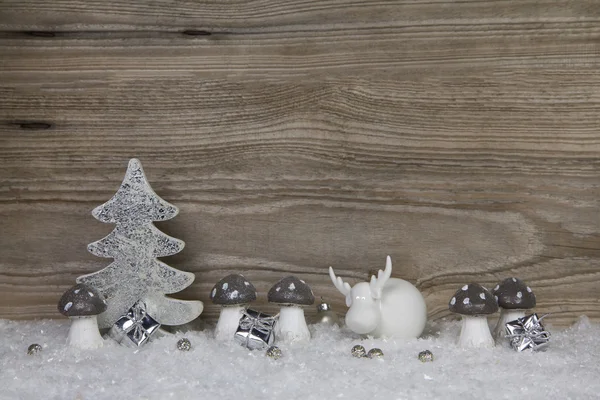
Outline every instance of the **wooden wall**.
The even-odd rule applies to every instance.
[[[89,211],[112,196],[122,179],[129,157],[139,157],[156,192],[182,210],[179,216],[158,228],[187,242],[184,252],[163,260],[176,268],[196,272],[196,282],[179,297],[206,301],[205,319],[214,320],[218,310],[208,304],[209,288],[226,273],[242,272],[259,288],[263,304],[269,286],[288,273],[300,275],[340,311],[346,308],[328,280],[327,265],[352,282],[367,278],[367,271],[383,265],[386,253],[395,261],[394,275],[415,282],[425,295],[432,320],[448,315],[447,301],[461,284],[474,281],[491,286],[511,274],[525,279],[538,295],[538,312],[551,312],[553,325],[567,325],[581,314],[600,319],[600,7],[597,0],[379,1],[321,0],[182,1],[170,0],[1,0],[0,7],[0,318],[59,317],[54,304],[78,275],[98,270],[109,262],[86,253],[86,245],[106,235],[113,227],[94,220]]]

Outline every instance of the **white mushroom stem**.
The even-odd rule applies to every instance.
[[[487,321],[487,316],[471,316],[463,315],[462,320],[462,327],[460,337],[458,342],[459,346],[464,348],[477,347],[494,347],[494,342]]]
[[[494,338],[498,339],[502,339],[506,336],[505,326],[507,322],[513,321],[517,319],[525,316],[525,310],[519,309],[506,309],[502,308],[500,314],[499,319],[494,330]]]
[[[289,343],[292,342],[306,342],[310,340],[310,332],[306,323],[303,308],[297,305],[286,305],[281,308],[278,320],[275,327],[275,340]]]
[[[239,305],[221,306],[221,310],[215,331],[215,339],[222,341],[228,341],[232,340],[239,325],[239,322],[246,307],[245,303]]]
[[[71,325],[66,343],[71,346],[83,349],[92,349],[102,347],[104,343],[104,341],[99,332],[97,321],[97,317],[95,315],[91,316],[70,317],[71,321]]]

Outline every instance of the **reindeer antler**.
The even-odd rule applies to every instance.
[[[392,269],[392,263],[389,254],[386,259],[386,265],[384,271],[380,270],[379,269],[377,277],[372,276],[370,282],[371,293],[373,298],[377,299],[381,298],[382,291],[383,287],[391,275]]]
[[[351,289],[351,287],[348,283],[343,281],[341,277],[336,277],[332,267],[330,265],[329,270],[329,274],[332,281],[335,287],[345,296],[346,296],[350,293]]]
[[[334,285],[345,297],[347,306],[350,307],[352,303],[352,300],[350,296],[351,291],[352,287],[348,283],[343,281],[341,277],[336,277],[332,267],[330,265],[329,270],[329,274],[332,281]]]

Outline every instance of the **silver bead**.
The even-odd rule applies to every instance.
[[[359,358],[364,357],[366,357],[366,349],[361,345],[356,345],[352,347],[351,352],[352,356]]]
[[[33,355],[41,351],[42,350],[42,346],[34,343],[29,346],[27,352],[28,355]]]
[[[177,349],[181,351],[189,351],[191,348],[191,344],[190,340],[186,338],[181,338],[177,343]]]
[[[421,351],[418,355],[418,359],[422,362],[430,362],[434,360],[434,358],[432,352],[428,350],[423,350],[425,351]]]
[[[369,351],[367,355],[368,358],[383,358],[383,354],[384,355],[382,350],[378,348],[374,348],[370,350]]]
[[[278,359],[282,356],[282,352],[280,348],[276,346],[272,346],[268,348],[265,355],[273,359]]]

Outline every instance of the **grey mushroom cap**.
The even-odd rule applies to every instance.
[[[303,281],[294,276],[289,276],[282,279],[271,288],[268,293],[268,301],[272,303],[296,305],[312,305],[315,299],[311,288]]]
[[[210,298],[214,304],[223,305],[236,305],[249,303],[257,299],[256,289],[243,275],[237,274],[232,274],[225,277],[215,284],[211,291]]]
[[[107,309],[107,304],[104,296],[93,287],[83,284],[77,284],[69,289],[63,294],[58,303],[58,311],[63,315],[68,317],[91,316],[100,314]]]
[[[529,286],[521,280],[517,278],[512,277],[504,280],[494,288],[493,294],[497,297],[499,306],[505,309],[529,309],[536,306],[536,299],[535,295]]]
[[[496,300],[490,291],[481,285],[476,283],[470,283],[460,288],[451,299],[449,305],[449,310],[452,312],[468,316],[485,315],[495,313],[498,309],[498,305]]]

